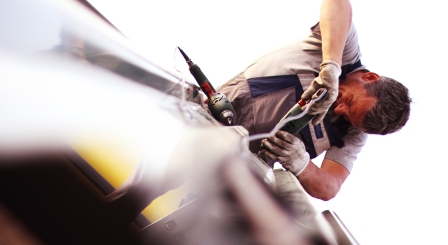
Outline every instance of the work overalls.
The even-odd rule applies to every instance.
[[[298,75],[286,75],[252,78],[246,79],[242,72],[218,89],[220,93],[224,93],[231,102],[236,112],[236,124],[241,125],[247,129],[251,135],[270,132],[280,120],[300,99],[304,91]],[[350,123],[341,117],[336,121],[332,123],[330,113],[327,113],[323,121],[317,125],[308,124],[308,126],[303,128],[296,136],[301,139],[312,159],[316,157],[326,150],[333,146],[341,148],[344,144],[343,136],[347,134],[347,130],[350,125]],[[356,63],[343,66],[340,81],[343,82],[348,74],[361,66],[361,62],[359,59]],[[251,151],[257,153],[260,149],[260,140],[251,142],[249,146]],[[317,77],[318,73],[313,75]]]

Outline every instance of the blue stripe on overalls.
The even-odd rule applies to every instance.
[[[274,76],[253,78],[247,79],[252,98],[295,86],[296,97],[296,101],[299,101],[303,92],[303,88],[297,75],[282,75],[280,76]],[[336,125],[331,123],[327,113],[323,121],[331,146],[336,146],[340,148],[344,145],[343,137],[347,132],[347,121],[343,120]],[[315,158],[317,155],[312,139],[309,127],[305,127],[299,132],[302,138],[304,144],[311,158]],[[343,66],[340,80],[345,80],[347,74],[362,65],[360,59],[356,63],[349,65]],[[315,125],[314,126],[315,135],[317,139],[322,138],[323,134],[321,124]]]

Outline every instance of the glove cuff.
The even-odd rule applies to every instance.
[[[332,69],[336,69],[337,75],[338,76],[340,76],[342,71],[341,66],[336,62],[332,60],[325,60],[321,63],[320,68],[322,71],[323,67],[327,66],[328,67],[332,67]]]
[[[299,169],[293,173],[294,175],[298,177],[304,170],[306,168],[310,161],[310,157],[308,153],[306,151],[306,154],[304,154],[303,159],[303,164],[300,169]]]

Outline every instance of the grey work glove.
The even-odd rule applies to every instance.
[[[337,99],[338,93],[339,77],[341,73],[341,68],[339,64],[333,61],[329,60],[324,60],[320,66],[321,70],[318,77],[313,80],[309,88],[302,94],[301,99],[305,101],[310,100],[313,94],[315,94],[318,89],[322,88],[326,88],[328,91],[328,97],[324,100],[314,104],[310,109],[309,114],[316,115],[312,122],[315,125],[319,124],[323,119],[328,110],[334,101]]]
[[[273,136],[267,139],[263,139],[261,143],[263,150],[259,153],[264,155],[268,158],[281,163],[283,167],[291,172],[296,176],[300,175],[306,167],[310,161],[310,157],[306,150],[304,145],[300,139],[289,133],[285,131],[280,130]]]

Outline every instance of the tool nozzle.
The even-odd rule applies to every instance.
[[[190,59],[180,47],[178,47],[179,50],[184,58],[187,62],[192,60],[190,60]]]

